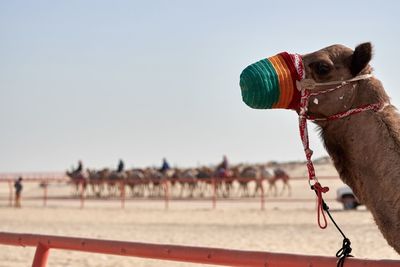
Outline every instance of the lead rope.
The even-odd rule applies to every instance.
[[[326,204],[323,198],[322,194],[329,191],[329,187],[322,187],[315,175],[315,171],[313,163],[311,159],[313,152],[309,147],[309,141],[307,125],[307,110],[309,98],[312,94],[308,90],[301,89],[301,95],[299,117],[299,127],[301,138],[303,145],[307,161],[307,166],[309,179],[309,183],[312,191],[313,189],[317,196],[317,220],[318,224],[321,229],[325,229],[327,226],[327,220],[325,215],[325,211],[333,223],[343,237],[342,247],[337,251],[336,255],[339,259],[336,267],[343,267],[344,263],[346,257],[354,257],[350,255],[352,248],[350,247],[351,243],[337,224],[330,213],[329,208]],[[321,219],[321,214],[322,216],[322,222]]]

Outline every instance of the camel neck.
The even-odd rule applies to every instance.
[[[333,121],[321,127],[321,134],[328,151],[342,180],[351,187],[356,195],[367,207],[372,213],[379,227],[390,244],[400,253],[400,224],[400,195],[397,191],[400,187],[400,116],[391,105],[379,112],[369,111],[357,114],[342,120]]]

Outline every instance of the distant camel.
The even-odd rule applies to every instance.
[[[75,186],[75,194],[78,195],[82,194],[85,192],[87,185],[87,179],[82,171],[66,171],[66,175],[69,177],[70,177],[71,181]]]
[[[282,196],[286,188],[288,192],[288,196],[291,196],[291,187],[289,183],[289,179],[290,179],[289,175],[282,169],[278,168],[275,168],[272,172],[272,176],[271,174],[267,177],[263,176],[268,179],[269,187],[267,193],[268,196],[270,192],[274,192],[274,196],[277,196],[277,188],[276,183],[278,180],[282,180],[283,184],[282,189],[279,195]]]

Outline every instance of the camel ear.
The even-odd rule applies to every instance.
[[[353,76],[355,76],[363,70],[368,64],[372,57],[372,46],[370,42],[369,42],[358,45],[356,48],[352,56],[351,65],[351,72]]]

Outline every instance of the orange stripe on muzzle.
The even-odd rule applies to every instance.
[[[273,105],[273,108],[287,108],[289,105],[292,99],[293,95],[293,83],[290,71],[284,60],[280,55],[278,55],[268,58],[274,67],[278,75],[279,84],[280,88],[280,94],[278,102]]]
[[[295,88],[294,89],[293,83],[294,77],[292,77],[292,73],[291,73],[289,68],[283,57],[280,55],[278,55],[278,58],[281,63],[284,66],[285,76],[284,78],[286,87],[282,89],[285,90],[285,96],[286,96],[283,101],[284,101],[284,108],[288,108],[292,100],[293,96],[293,92]]]

